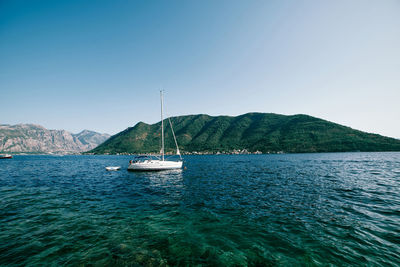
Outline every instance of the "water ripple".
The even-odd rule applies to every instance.
[[[157,266],[193,265],[228,266],[357,265],[364,263],[373,266],[400,266],[400,153],[334,153],[328,154],[205,156],[185,156],[187,170],[153,173],[132,173],[125,170],[130,157],[124,156],[16,156],[13,160],[0,162],[0,265],[101,265],[130,266],[134,265]],[[103,166],[124,166],[119,172],[106,172]]]

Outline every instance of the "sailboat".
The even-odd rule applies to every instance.
[[[181,169],[183,164],[179,149],[173,129],[172,124],[170,119],[168,118],[171,128],[173,136],[176,146],[176,153],[179,157],[179,161],[168,160],[165,158],[164,143],[164,127],[163,110],[164,100],[163,95],[163,91],[160,91],[161,109],[161,148],[159,157],[143,156],[136,157],[135,159],[130,161],[128,168],[128,171],[157,171],[166,170]]]

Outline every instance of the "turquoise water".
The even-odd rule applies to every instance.
[[[178,266],[196,265],[213,266],[271,266],[364,265],[377,266],[400,265],[400,153],[334,153],[328,154],[239,155],[185,156],[186,170],[170,172],[146,173],[126,172],[129,156],[16,156],[13,160],[0,160],[0,265],[51,265]],[[104,166],[123,166],[119,172],[106,172]]]

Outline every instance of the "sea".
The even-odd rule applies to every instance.
[[[132,156],[91,155],[59,156],[20,155],[8,160],[0,160],[0,266],[378,266],[400,266],[400,153],[358,153],[279,154],[257,155],[184,155],[184,169],[177,171],[145,172],[127,172],[128,163]],[[105,166],[122,166],[119,171],[106,171]]]

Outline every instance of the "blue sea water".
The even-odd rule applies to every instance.
[[[186,170],[174,171],[133,173],[126,170],[130,156],[16,156],[10,160],[0,160],[0,265],[53,266],[71,265],[146,266],[330,266],[368,265],[373,266],[400,266],[400,153],[328,153],[322,154],[240,155],[184,156]],[[104,166],[122,166],[121,171],[107,172]]]

